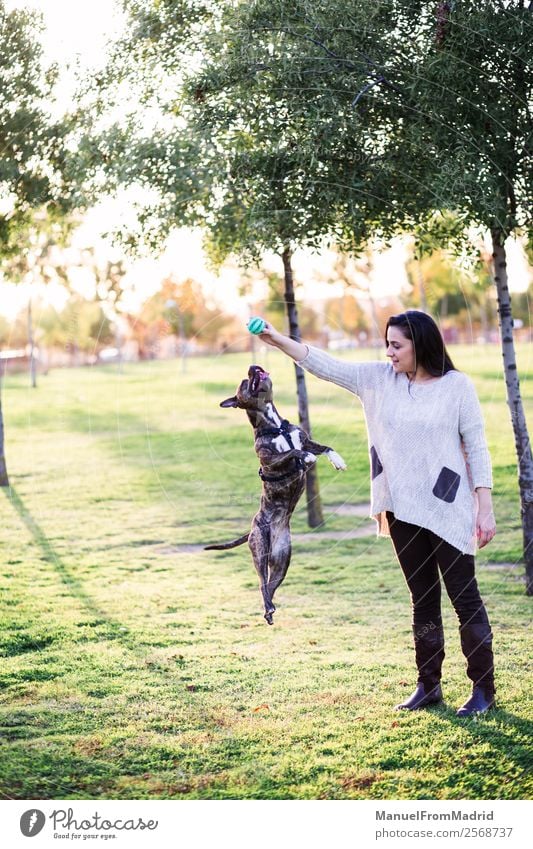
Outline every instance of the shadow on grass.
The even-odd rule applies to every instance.
[[[74,596],[98,622],[106,626],[107,630],[106,637],[110,639],[118,639],[130,648],[135,644],[134,638],[129,629],[114,620],[99,607],[85,589],[80,581],[62,560],[51,544],[45,533],[32,516],[14,487],[2,488],[5,495],[17,512],[41,550],[45,559],[53,565],[61,580],[65,584],[72,596]]]
[[[469,717],[458,717],[455,712],[455,708],[446,704],[435,705],[429,709],[432,714],[442,720],[448,721],[452,726],[466,730],[471,736],[474,744],[489,744],[492,748],[497,749],[501,757],[507,761],[512,762],[527,773],[531,771],[532,758],[530,742],[533,734],[533,722],[515,715],[504,709],[500,708],[496,701],[496,707],[483,715],[476,715]]]
[[[98,632],[98,637],[108,640],[115,640],[134,656],[140,670],[146,673],[151,680],[156,678],[168,685],[170,681],[178,682],[183,686],[179,672],[170,669],[166,666],[150,660],[146,650],[151,651],[153,644],[144,642],[143,635],[133,633],[130,629],[114,619],[98,605],[69,567],[62,560],[51,544],[45,533],[34,519],[15,489],[11,486],[3,490],[6,496],[16,510],[42,552],[46,560],[52,564],[60,578],[69,591],[95,619],[92,625],[101,625],[106,629]]]
[[[488,743],[500,751],[502,758],[515,763],[520,768],[530,773],[532,765],[531,742],[533,731],[533,722],[529,721],[496,706],[486,717],[470,718],[455,718],[455,723],[466,729],[477,743]]]

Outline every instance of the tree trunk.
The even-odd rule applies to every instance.
[[[503,232],[498,228],[491,230],[493,251],[493,271],[498,297],[498,308],[508,406],[510,410],[518,461],[518,476],[521,506],[521,518],[523,530],[524,554],[526,577],[526,593],[533,596],[533,459],[527,426],[520,391],[513,336],[513,324],[507,274],[506,257]]]
[[[291,339],[300,342],[301,338],[299,326],[297,309],[295,301],[291,260],[292,256],[291,250],[287,246],[282,255],[284,270],[285,289],[284,294],[289,324],[289,334]],[[306,480],[306,488],[308,523],[310,527],[317,527],[324,523],[319,487],[318,476],[315,463],[307,473]],[[304,371],[301,367],[295,364],[298,405],[299,423],[311,438],[312,436],[309,413],[307,392]]]
[[[0,487],[9,487],[9,482],[5,458],[4,447],[4,428],[1,393],[2,383],[2,375],[0,372]]]

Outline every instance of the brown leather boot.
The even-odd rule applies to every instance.
[[[474,685],[471,697],[466,701],[462,707],[457,710],[456,714],[461,717],[484,713],[495,707],[494,690],[490,688],[486,688],[481,685]]]
[[[405,709],[410,710],[415,710],[420,709],[432,704],[442,701],[442,691],[439,683],[432,688],[426,689],[425,685],[419,681],[415,690],[411,696],[403,702],[395,706],[395,710]]]
[[[473,683],[472,695],[457,712],[457,716],[468,716],[486,712],[495,706],[494,668],[492,646],[492,635],[488,618],[484,622],[467,624],[460,627],[461,643],[464,655],[467,659],[467,674]]]
[[[416,689],[410,697],[400,704],[396,705],[395,710],[405,709],[410,710],[416,710],[442,701],[442,691],[440,685],[442,663],[445,655],[444,648],[444,635],[442,625],[429,624],[422,626],[413,626],[413,631],[415,647],[415,656],[418,672],[418,681]]]

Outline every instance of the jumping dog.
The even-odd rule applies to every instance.
[[[248,378],[241,382],[235,395],[221,402],[220,407],[244,409],[254,430],[255,450],[260,462],[259,475],[262,481],[260,509],[253,518],[250,532],[230,542],[206,546],[204,550],[227,550],[248,542],[255,568],[259,577],[265,612],[264,616],[268,624],[273,624],[273,595],[285,578],[291,558],[290,518],[305,488],[306,471],[316,462],[317,455],[325,454],[336,470],[346,470],[343,458],[331,448],[311,440],[305,431],[281,418],[273,402],[272,383],[268,373],[259,366],[251,365],[248,371]]]

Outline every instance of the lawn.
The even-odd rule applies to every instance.
[[[25,375],[7,378],[2,389],[11,488],[0,493],[2,523],[0,673],[0,794],[3,799],[517,799],[531,796],[531,709],[528,700],[530,599],[524,593],[515,450],[498,348],[451,347],[452,358],[473,377],[483,406],[494,467],[494,501],[499,534],[478,556],[478,579],[495,631],[498,709],[479,719],[457,719],[455,709],[470,694],[455,616],[447,599],[443,604],[447,644],[444,677],[445,705],[414,713],[392,711],[394,705],[412,691],[415,680],[408,593],[389,541],[374,535],[335,541],[320,534],[368,526],[368,517],[345,514],[339,507],[369,502],[369,473],[363,412],[358,400],[337,387],[307,376],[314,437],[341,452],[350,469],[338,474],[322,457],[319,467],[326,525],[310,540],[295,540],[288,577],[278,593],[274,627],[265,625],[256,576],[246,546],[222,554],[187,548],[244,534],[258,502],[260,486],[250,427],[243,411],[219,408],[218,402],[233,394],[250,361],[248,354],[191,359],[184,374],[178,361],[53,371],[32,391]],[[272,349],[258,361],[274,375],[278,410],[296,421],[292,363]],[[531,409],[533,394],[531,350],[517,348],[524,404]],[[307,530],[303,499],[292,524],[295,534]]]

